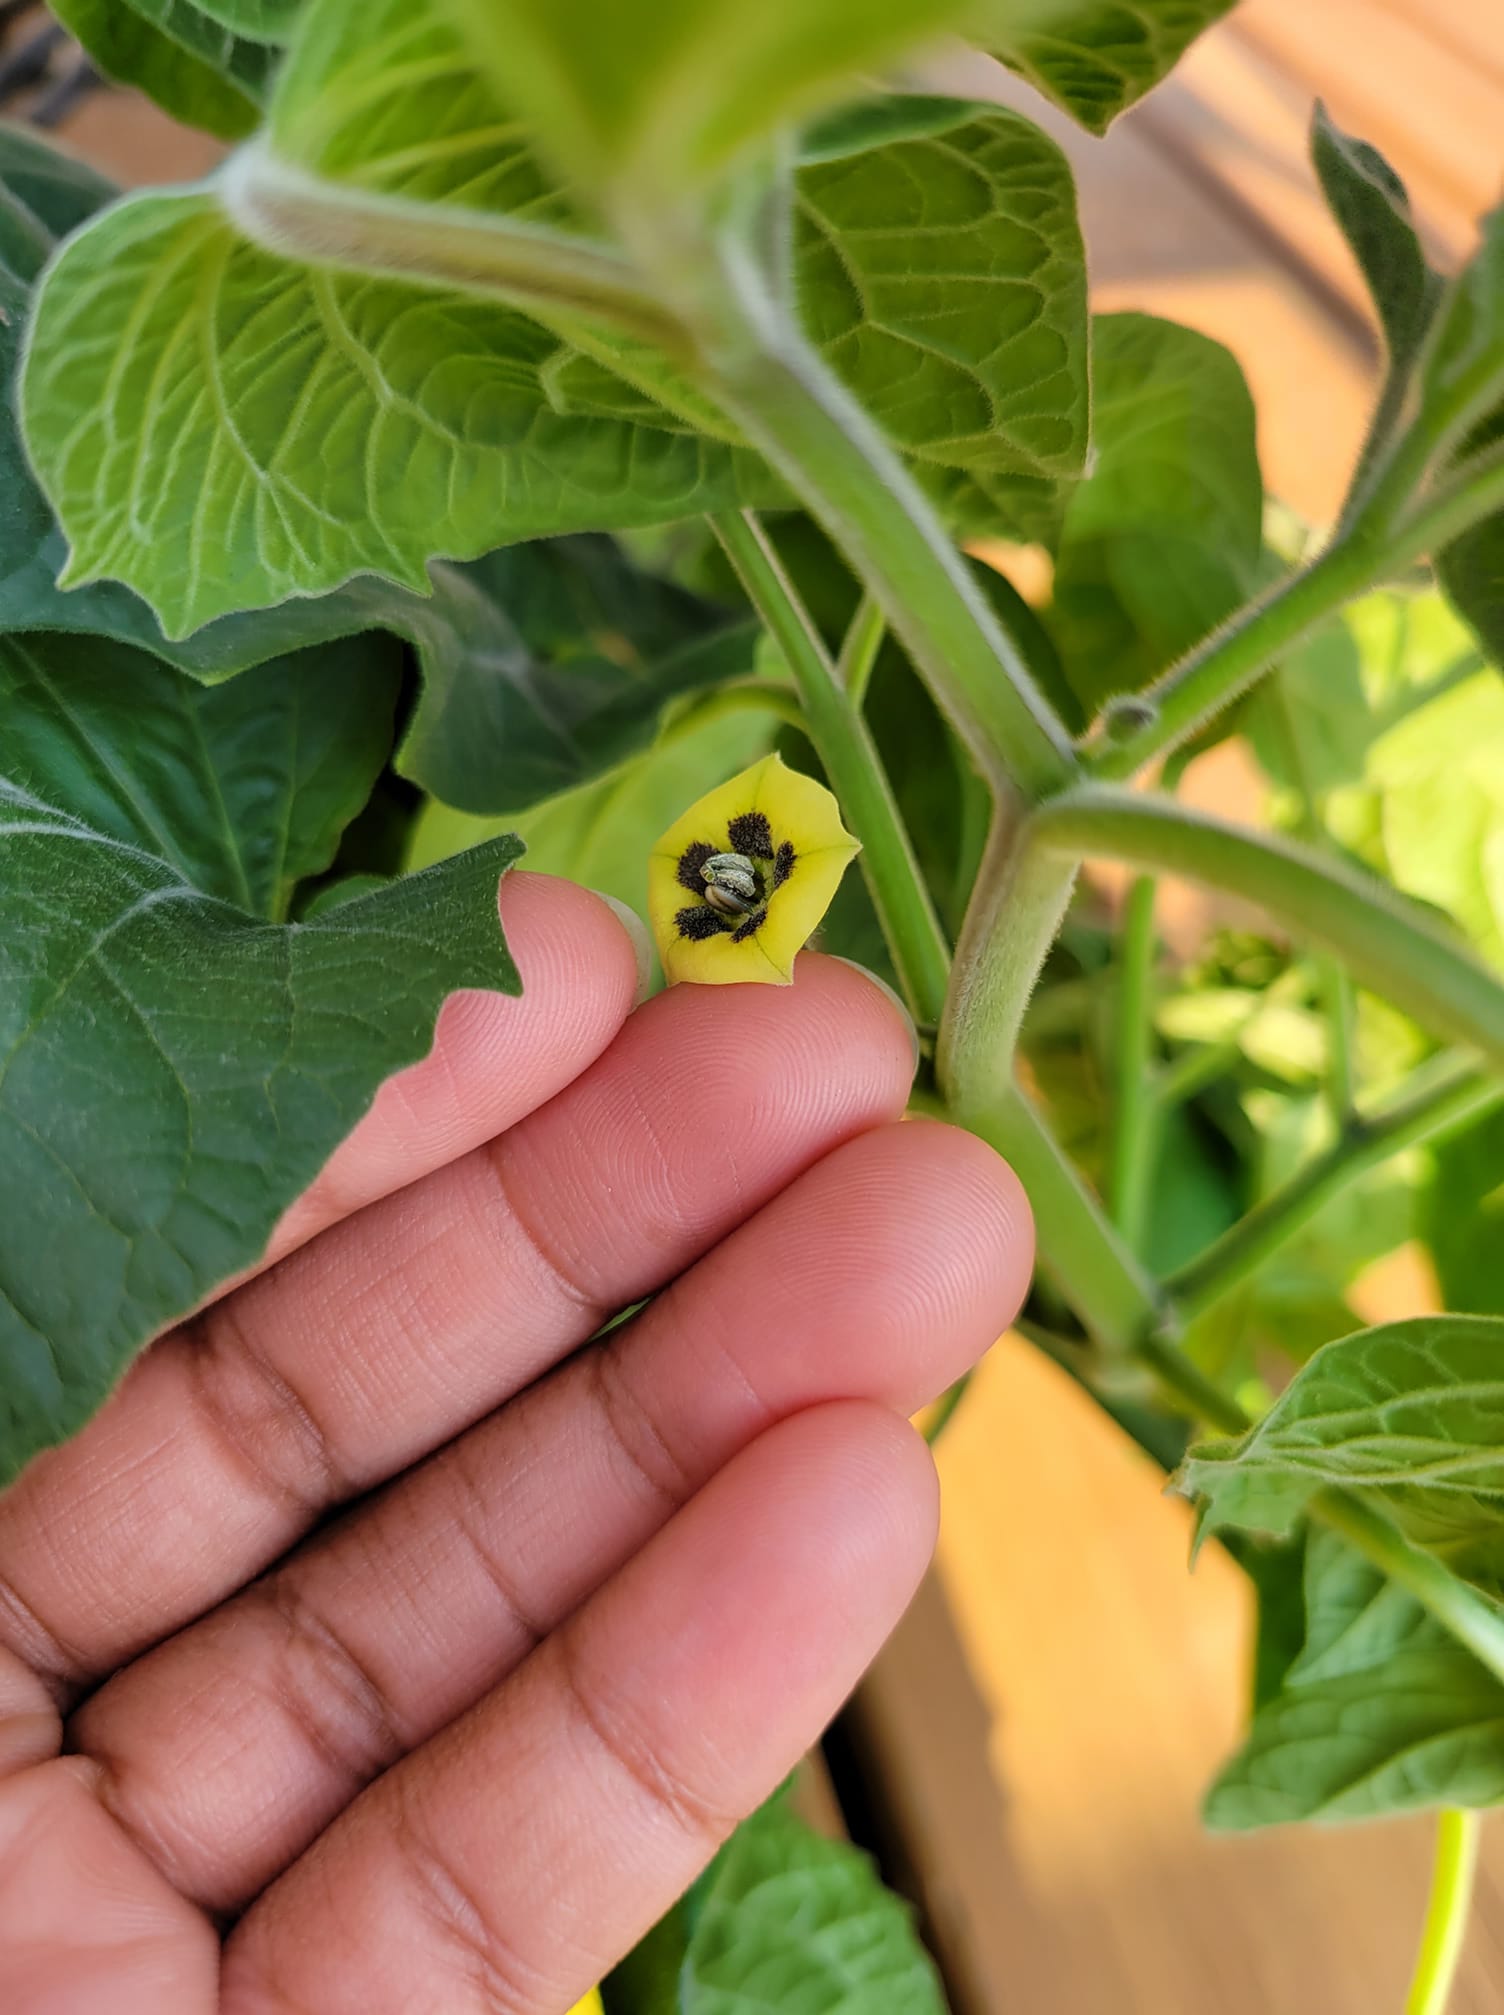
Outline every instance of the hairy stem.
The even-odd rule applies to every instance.
[[[866,594],[860,603],[843,638],[837,664],[837,675],[852,707],[862,707],[888,626],[881,605],[874,596]]]
[[[949,952],[873,738],[861,714],[839,682],[822,641],[754,513],[734,512],[717,515],[710,521],[766,627],[789,665],[801,700],[804,723],[863,849],[861,863],[899,978],[915,1020],[933,1025],[939,1019],[948,982]]]
[[[1121,739],[1101,747],[1088,766],[1100,780],[1123,780],[1183,743],[1264,675],[1286,653],[1357,596],[1440,549],[1465,530],[1504,507],[1504,454],[1480,455],[1391,529],[1375,530],[1366,508],[1355,523],[1312,561],[1248,605],[1226,625],[1211,634],[1138,697],[1149,715],[1143,725]]]
[[[1405,1148],[1440,1135],[1504,1101],[1504,1086],[1452,1058],[1437,1058],[1417,1071],[1407,1093],[1373,1117],[1354,1119],[1333,1144],[1166,1281],[1165,1288],[1182,1321],[1192,1322],[1247,1279],[1265,1260],[1312,1221],[1322,1208],[1372,1169]]]
[[[902,462],[860,406],[786,320],[771,320],[751,275],[738,289],[733,271],[714,326],[702,330],[699,375],[703,387],[793,488],[850,561],[994,790],[1036,801],[1068,782],[1077,768],[1068,737],[991,612],[961,557]]]
[[[1031,847],[1074,861],[1093,853],[1125,861],[1145,872],[1169,872],[1253,900],[1294,933],[1340,955],[1359,981],[1458,1044],[1481,1051],[1496,1069],[1504,1070],[1504,985],[1449,931],[1379,883],[1274,837],[1247,831],[1142,793],[1088,785],[1040,807],[1029,821]]]
[[[1156,881],[1151,875],[1136,876],[1126,897],[1121,928],[1121,953],[1115,1019],[1113,1069],[1115,1100],[1109,1194],[1114,1220],[1128,1245],[1137,1253],[1143,1248],[1157,1128],[1157,1105],[1151,1080],[1154,975],[1157,943],[1155,927]]]
[[[1463,1948],[1473,1894],[1481,1818],[1477,1812],[1451,1808],[1438,1814],[1431,1886],[1419,1950],[1405,2006],[1405,2015],[1445,2015]]]

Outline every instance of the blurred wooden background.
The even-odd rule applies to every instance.
[[[1430,1828],[1422,1822],[1211,1841],[1197,1827],[1199,1793],[1237,1739],[1249,1652],[1249,1604],[1240,1574],[1211,1547],[1189,1575],[1187,1509],[1161,1495],[1158,1476],[1061,1375],[1019,1343],[995,1350],[942,1446],[945,1524],[936,1572],[857,1701],[855,1727],[946,1958],[959,2015],[1140,2015],[1398,2015],[1425,1900]],[[1408,181],[1424,235],[1448,265],[1468,249],[1476,216],[1499,198],[1504,167],[1504,0],[1249,0],[1198,45],[1174,79],[1100,143],[1082,135],[1013,82],[988,71],[972,81],[1031,112],[1061,140],[1076,166],[1097,306],[1162,312],[1224,340],[1242,360],[1258,405],[1267,487],[1315,523],[1333,513],[1362,434],[1379,358],[1357,275],[1322,207],[1305,154],[1312,97],[1319,88],[1339,124],[1379,144]],[[62,138],[126,182],[191,177],[216,158],[214,143],[174,128],[139,99],[111,91],[63,104]],[[1504,2011],[1504,1821],[1487,1828],[1477,1910],[1453,2015]],[[1371,1283],[1371,1317],[1425,1306],[1424,1269],[1400,1266]],[[1233,755],[1219,755],[1189,780],[1189,794],[1225,807],[1252,788]],[[42,15],[0,0],[0,74]],[[1170,913],[1178,941],[1194,935],[1200,912],[1188,897]],[[64,76],[61,51],[31,101]]]

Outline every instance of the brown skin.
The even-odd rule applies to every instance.
[[[842,963],[805,955],[794,987],[677,988],[633,1013],[632,949],[606,906],[570,885],[512,875],[501,906],[527,993],[449,1002],[432,1056],[383,1088],[372,1112],[283,1224],[266,1267],[151,1348],[84,1434],[35,1462],[0,1501],[0,2007],[34,2015],[561,2015],[654,1921],[816,1736],[899,1616],[928,1560],[937,1516],[933,1468],[904,1418],[972,1363],[1017,1310],[1031,1261],[1029,1212],[1012,1174],[972,1137],[932,1124],[899,1124],[912,1062],[907,1032],[880,991]],[[605,1315],[658,1290],[645,1316],[585,1350]]]

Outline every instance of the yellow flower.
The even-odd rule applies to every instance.
[[[602,2015],[602,2004],[598,1990],[593,1990],[570,2011],[570,2015]]]
[[[656,842],[649,859],[649,915],[667,981],[791,983],[794,959],[823,917],[859,844],[843,828],[835,798],[821,784],[786,767],[774,753],[699,800]]]

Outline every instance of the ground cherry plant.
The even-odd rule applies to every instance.
[[[1224,1829],[1437,1809],[1441,1853],[1410,2006],[1443,2006],[1465,1911],[1475,1811],[1504,1799],[1504,697],[1504,350],[1504,212],[1459,272],[1436,272],[1384,159],[1317,111],[1312,170],[1367,282],[1387,364],[1339,520],[1313,532],[1264,500],[1244,379],[1217,343],[1146,314],[1091,315],[1070,170],[1056,145],[1020,112],[946,94],[942,37],[964,37],[1095,133],[1156,83],[1227,0],[61,0],[55,10],[107,71],[235,145],[205,183],[127,195],[17,128],[0,131],[0,795],[0,1470],[78,1429],[148,1339],[246,1266],[390,1073],[424,1053],[446,994],[521,984],[497,935],[496,881],[519,851],[650,913],[668,982],[782,982],[809,932],[892,977],[922,1036],[915,1100],[993,1142],[1023,1175],[1036,1213],[1042,1270],[1021,1325],[1173,1476],[1253,1577],[1261,1624],[1247,1738],[1208,1793],[1208,1820]],[[815,1840],[776,1802],[739,1832],[692,1895],[604,1988],[611,2010],[787,2008],[937,2010],[943,1992],[903,1912],[856,1853]],[[1267,782],[1269,821],[1249,830],[1186,810],[1176,788],[1189,760],[1236,735]],[[1155,885],[1170,875],[1255,906],[1265,925],[1221,929],[1190,965],[1160,950]],[[1375,1259],[1422,1247],[1448,1312],[1364,1329],[1349,1290]],[[1025,600],[1008,576],[1019,547],[1049,556],[1051,588]],[[1120,905],[1084,863],[1133,871]]]

